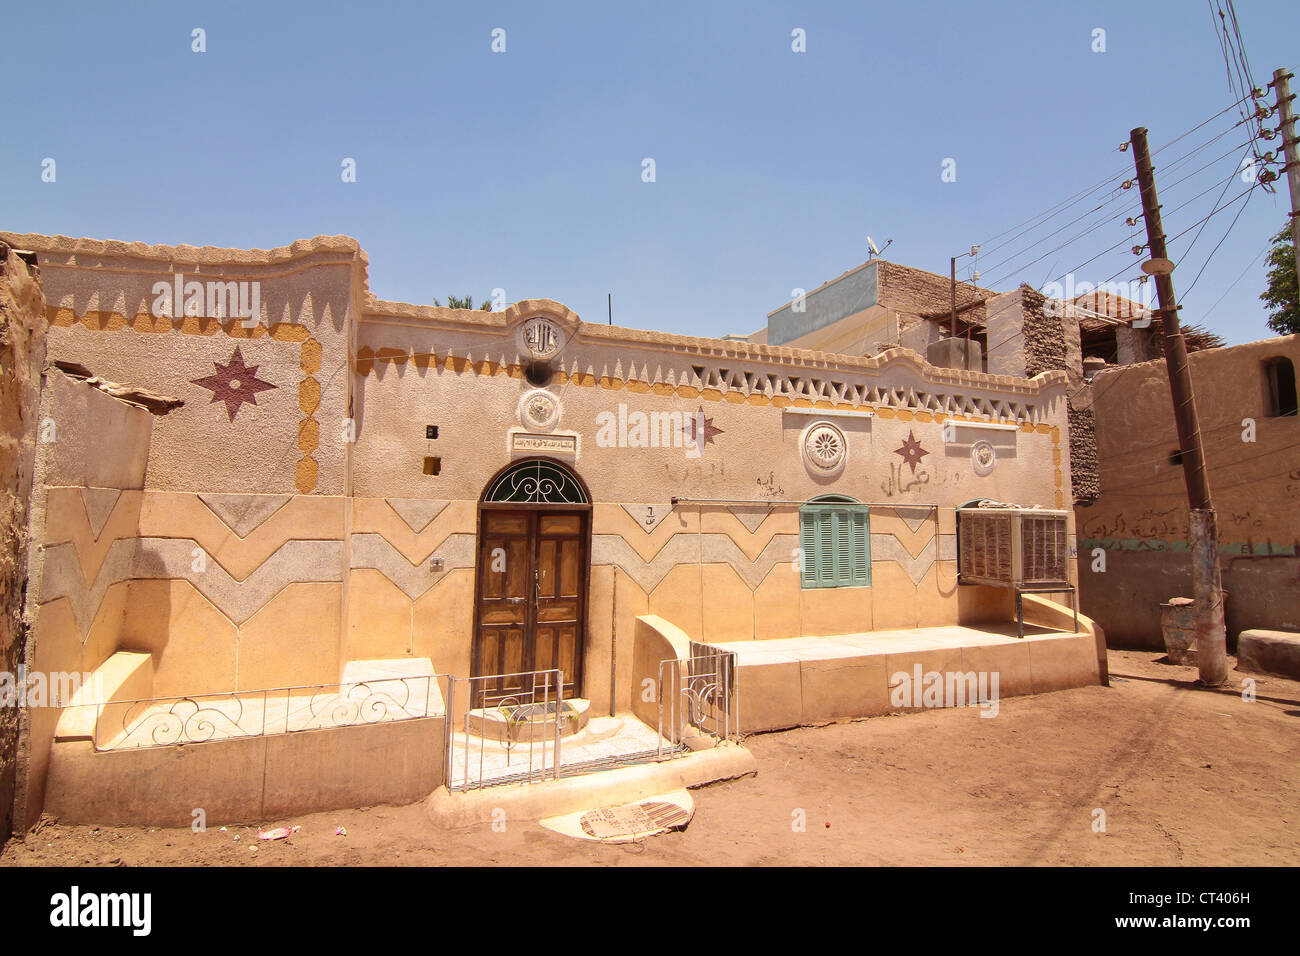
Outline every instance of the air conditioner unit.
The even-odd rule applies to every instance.
[[[1069,585],[1068,562],[1067,512],[1007,507],[971,507],[958,510],[959,583],[1030,589]]]

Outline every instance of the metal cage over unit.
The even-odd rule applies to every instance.
[[[965,507],[958,510],[959,583],[1028,589],[1069,585],[1067,512],[1007,507]]]

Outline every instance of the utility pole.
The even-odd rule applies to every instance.
[[[1154,276],[1164,334],[1165,356],[1188,496],[1192,553],[1193,589],[1196,610],[1197,660],[1202,685],[1221,686],[1227,679],[1226,645],[1217,528],[1212,504],[1185,342],[1181,331],[1171,274],[1175,265],[1167,258],[1166,238],[1163,229],[1145,127],[1130,131],[1151,258],[1142,268]]]
[[[956,276],[955,269],[956,257],[952,257],[950,261],[951,265],[951,304],[950,327],[950,337],[956,338]]]
[[[975,257],[978,253],[980,246],[976,244],[971,246],[970,251],[950,258],[951,300],[950,325],[950,338],[956,338],[956,259],[968,256]]]
[[[1273,77],[1276,107],[1279,118],[1279,126],[1283,139],[1287,178],[1291,204],[1291,215],[1290,222],[1297,272],[1300,276],[1300,152],[1297,148],[1297,142],[1292,104],[1294,97],[1289,88],[1289,79],[1293,76],[1284,69],[1275,70]]]

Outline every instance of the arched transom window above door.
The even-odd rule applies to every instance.
[[[543,459],[531,459],[518,462],[507,469],[491,482],[484,496],[484,503],[549,504],[568,504],[585,505],[591,503],[582,484],[572,472],[558,463]]]

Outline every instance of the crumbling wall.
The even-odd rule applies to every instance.
[[[1076,502],[1089,502],[1095,500],[1100,492],[1095,415],[1090,399],[1086,402],[1080,401],[1081,395],[1070,398],[1068,406],[1069,440],[1073,496]],[[1082,386],[1087,392],[1091,392],[1091,386]]]
[[[1081,334],[1077,317],[1060,303],[1054,308],[1046,307],[1047,297],[1023,283],[1020,288],[1022,311],[1024,374],[1030,377],[1051,369],[1065,370],[1069,379],[1068,396],[1069,439],[1073,498],[1077,502],[1094,500],[1099,492],[1095,423],[1091,402],[1091,388],[1083,379]]]
[[[930,345],[939,341],[945,334],[939,325],[935,322],[914,317],[902,319],[900,323],[899,344],[916,352],[921,355],[925,355]]]
[[[43,371],[39,416],[41,433],[36,447],[29,525],[33,546],[28,556],[26,618],[30,622],[24,660],[27,675],[42,675],[48,688],[62,675],[92,673],[117,649],[123,648],[125,589],[99,566],[87,581],[82,572],[77,540],[128,541],[139,526],[141,499],[137,493],[145,484],[153,415],[141,405],[114,397],[106,390],[49,365]],[[42,702],[31,701],[20,711],[21,725],[13,819],[16,832],[25,832],[37,823],[43,809],[48,763],[62,705],[48,694]],[[171,608],[155,598],[147,612],[166,621]],[[112,532],[106,524],[93,524],[92,514],[118,525]]]
[[[1025,373],[1022,290],[997,295],[987,303],[987,370],[990,374],[1023,377]]]
[[[1164,360],[1099,372],[1092,384],[1101,485],[1098,501],[1076,510],[1081,609],[1103,627],[1110,647],[1162,649],[1161,604],[1173,597],[1192,595],[1192,571],[1188,550],[1188,505],[1183,464],[1169,460],[1179,443]],[[1209,483],[1217,515],[1229,651],[1242,629],[1298,630],[1300,623],[1300,511],[1295,505],[1300,479],[1296,449],[1296,417],[1268,415],[1262,363],[1281,356],[1300,366],[1300,334],[1190,354],[1189,363],[1196,392]],[[1254,442],[1244,443],[1242,420],[1255,420]],[[1093,560],[1097,548],[1104,552],[1105,562]]]
[[[1052,369],[1067,369],[1067,352],[1060,309],[1044,310],[1046,297],[1029,286],[1021,284],[1021,297],[1023,312],[1022,326],[1024,339],[1025,375],[1031,377]]]
[[[36,271],[5,245],[0,242],[0,673],[16,675],[23,657],[28,630],[24,614],[29,542],[28,533],[36,441],[38,437],[41,371],[45,360],[45,305]],[[17,777],[21,709],[0,701],[0,845],[12,832]]]
[[[1150,325],[1144,328],[1137,328],[1127,325],[1118,326],[1116,330],[1117,362],[1120,365],[1136,364],[1149,361],[1160,356],[1160,351],[1156,346],[1154,340],[1157,323],[1153,320]]]
[[[944,276],[877,259],[878,277],[878,300],[880,304],[899,312],[919,316],[944,314],[940,321],[945,321],[952,304],[952,284],[950,276]],[[959,322],[982,327],[986,321],[986,307],[983,301],[995,294],[991,291],[959,280],[956,285],[956,304],[959,311],[974,301],[979,303],[958,313]]]

